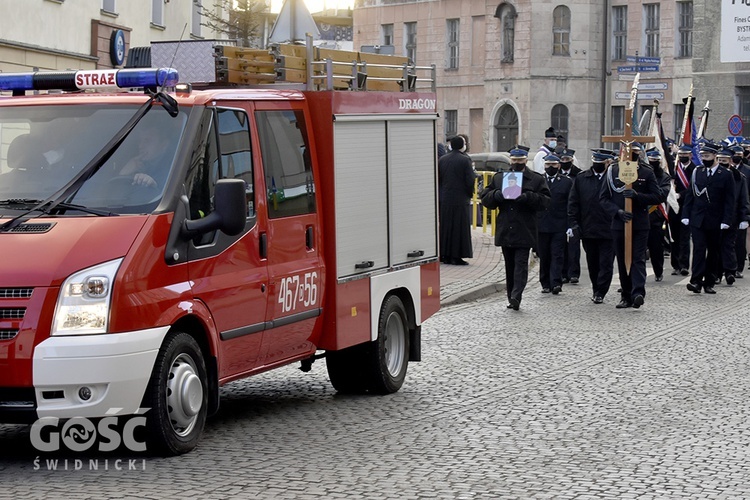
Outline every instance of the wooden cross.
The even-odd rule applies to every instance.
[[[638,177],[637,170],[637,162],[631,161],[631,144],[636,141],[644,144],[656,142],[654,136],[635,136],[632,134],[633,110],[637,97],[637,90],[639,78],[639,74],[636,74],[631,92],[631,98],[629,107],[625,111],[625,132],[623,136],[602,136],[602,142],[607,143],[611,143],[618,142],[622,144],[620,149],[619,172],[619,178],[625,185],[625,189],[632,189],[632,183],[636,181]],[[625,263],[626,269],[629,275],[632,261],[632,226],[631,221],[626,221],[624,227]],[[632,213],[632,198],[625,198],[625,211]]]

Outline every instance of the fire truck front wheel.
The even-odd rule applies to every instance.
[[[173,332],[165,340],[156,360],[145,398],[145,407],[151,409],[146,413],[149,438],[149,450],[168,455],[176,455],[188,452],[195,447],[202,433],[207,415],[208,397],[207,370],[201,349],[193,337],[185,333]]]

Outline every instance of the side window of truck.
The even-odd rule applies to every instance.
[[[193,220],[204,217],[213,211],[214,203],[213,197],[216,181],[227,178],[244,180],[246,185],[247,217],[255,217],[254,187],[248,116],[243,110],[219,108],[212,108],[205,111],[198,136],[201,140],[195,145],[186,183],[190,205],[190,215]]]
[[[268,210],[270,219],[312,213],[316,213],[315,191],[308,137],[303,112],[299,110],[288,110],[284,111],[256,111],[255,116],[257,124],[265,176]]]

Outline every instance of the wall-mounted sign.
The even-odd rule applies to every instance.
[[[750,12],[746,0],[721,0],[721,24],[720,47],[720,59],[722,63],[739,62],[746,62],[750,61]]]
[[[116,29],[112,31],[110,39],[110,59],[113,66],[119,66],[123,64],[125,59],[125,39],[123,31],[119,29]]]
[[[640,102],[640,100],[664,100],[664,92],[638,92],[637,98]],[[622,100],[630,100],[630,92],[615,92],[615,99]]]

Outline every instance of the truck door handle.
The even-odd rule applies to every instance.
[[[407,257],[412,258],[417,257],[421,257],[424,255],[424,251],[422,250],[416,250],[407,253]]]
[[[312,250],[313,248],[313,226],[308,226],[306,229],[306,246],[307,250]]]
[[[374,267],[374,261],[364,261],[359,263],[355,264],[355,269],[365,269],[369,268]]]
[[[267,236],[265,232],[261,232],[259,238],[259,254],[261,259],[266,259],[267,257]]]

